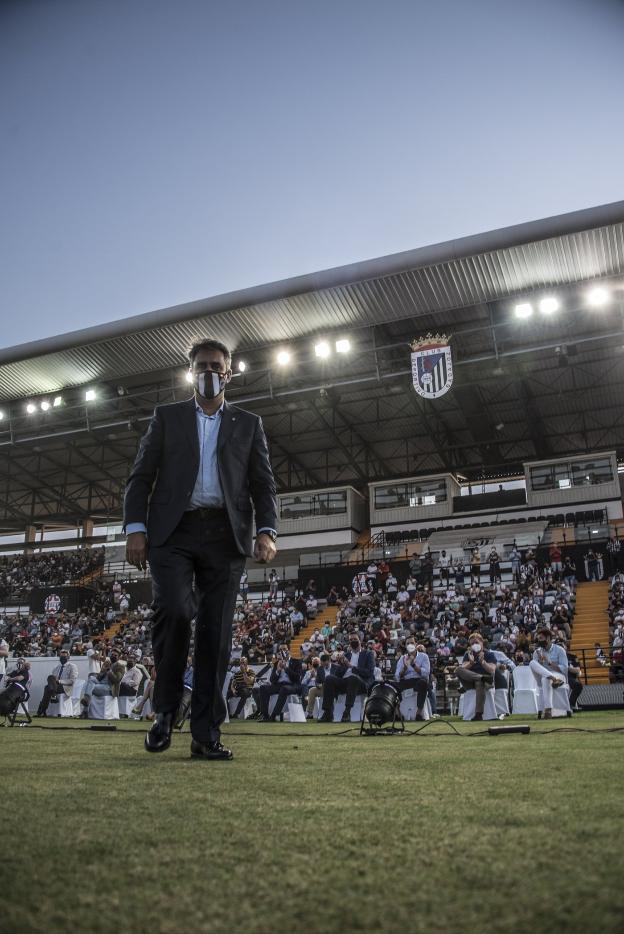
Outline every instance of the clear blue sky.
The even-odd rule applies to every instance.
[[[624,57],[624,4],[611,0],[177,0],[0,0],[0,346],[7,346],[231,290],[624,198],[622,178]]]

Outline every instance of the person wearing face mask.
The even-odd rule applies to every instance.
[[[89,674],[81,702],[83,709],[79,716],[85,720],[88,716],[88,711],[92,696],[100,697],[105,696],[119,697],[120,691],[120,685],[126,669],[126,664],[120,660],[119,652],[115,649],[110,652],[110,657],[104,660],[101,671],[97,674]]]
[[[60,694],[64,693],[67,697],[71,696],[74,682],[78,676],[78,671],[76,665],[70,661],[69,654],[67,650],[61,650],[59,654],[59,663],[48,678],[37,712],[37,716],[46,717],[49,703]]]
[[[374,673],[375,663],[374,652],[362,649],[359,637],[352,635],[349,642],[350,650],[345,653],[339,653],[331,669],[331,674],[325,678],[323,693],[323,713],[319,720],[321,722],[333,722],[333,711],[335,699],[340,694],[346,694],[345,707],[342,717],[342,722],[350,722],[351,709],[357,695],[366,693],[374,683],[375,677]]]
[[[406,653],[399,658],[396,666],[394,680],[391,684],[400,692],[409,689],[413,689],[417,696],[417,707],[416,720],[423,720],[423,710],[427,697],[430,673],[430,660],[421,643],[417,645],[409,641],[406,647]]]
[[[232,376],[230,350],[217,340],[197,340],[189,350],[189,374],[195,393],[190,400],[157,406],[127,482],[124,505],[127,561],[143,571],[150,564],[153,594],[152,645],[157,674],[153,699],[156,716],[144,743],[148,752],[161,752],[169,748],[174,719],[183,694],[183,674],[189,648],[192,618],[196,617],[194,652],[194,678],[191,708],[191,758],[207,760],[232,760],[232,752],[220,743],[220,728],[228,712],[222,692],[229,662],[233,617],[239,585],[247,556],[265,565],[276,556],[277,510],[276,488],[261,418],[225,401],[224,391]],[[253,544],[254,510],[256,534]]]
[[[542,697],[544,708],[544,719],[552,718],[553,690],[559,688],[567,689],[568,658],[564,649],[551,641],[551,632],[546,628],[540,628],[536,634],[536,646],[529,666],[533,672],[542,691]]]
[[[490,651],[485,650],[482,636],[478,633],[472,633],[469,638],[469,645],[461,663],[455,671],[455,675],[466,690],[474,688],[476,692],[475,705],[475,714],[472,719],[478,721],[483,720],[483,714],[485,703],[485,693],[487,688],[493,685],[496,668],[496,656]]]

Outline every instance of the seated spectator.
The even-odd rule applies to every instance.
[[[99,697],[108,696],[118,697],[119,693],[119,687],[125,671],[125,664],[120,660],[118,651],[112,651],[109,658],[105,659],[99,674],[89,675],[81,702],[84,708],[79,717],[87,719],[91,696]]]
[[[552,707],[553,689],[562,686],[566,683],[568,665],[566,653],[562,647],[556,644],[552,643],[550,630],[544,627],[539,630],[536,635],[536,646],[529,666],[533,672],[542,690],[544,709],[544,719],[552,718]]]
[[[155,666],[151,665],[149,676],[144,685],[142,697],[138,703],[133,708],[133,713],[142,716],[145,705],[149,701],[152,708],[152,712],[146,714],[146,719],[154,719],[153,706],[153,694],[156,675],[156,671]]]
[[[417,696],[417,707],[416,720],[424,720],[423,711],[429,687],[429,678],[431,669],[429,657],[426,653],[422,644],[417,645],[412,642],[408,642],[405,654],[401,655],[397,662],[393,684],[401,693],[408,689],[413,689]]]
[[[252,669],[249,668],[247,657],[241,656],[238,667],[234,672],[231,679],[229,687],[229,696],[240,699],[232,717],[237,718],[242,714],[247,699],[252,696],[256,676]]]
[[[331,672],[331,661],[330,656],[326,653],[322,653],[320,657],[312,659],[313,677],[309,680],[312,682],[307,690],[306,699],[306,715],[307,719],[313,719],[315,702],[317,698],[323,696],[324,685],[326,678]]]
[[[253,696],[260,713],[259,720],[264,721],[275,721],[281,714],[289,695],[294,693],[301,694],[302,666],[301,661],[291,656],[288,646],[284,644],[280,648],[278,655],[273,660],[269,683],[253,688]],[[272,714],[269,714],[269,700],[274,694],[278,695]]]
[[[462,661],[455,671],[456,676],[465,690],[474,688],[476,692],[475,705],[475,713],[472,719],[476,721],[482,721],[485,702],[485,692],[487,687],[493,685],[496,666],[496,656],[492,652],[485,650],[482,636],[478,633],[473,632],[470,636],[469,648],[464,655]]]
[[[143,679],[143,672],[137,667],[134,655],[129,655],[126,662],[126,669],[119,684],[119,692],[118,696],[125,696],[136,697],[141,683]]]
[[[75,664],[70,661],[68,650],[61,650],[59,654],[59,663],[48,678],[37,712],[37,716],[42,717],[46,717],[49,704],[51,700],[56,698],[60,694],[70,697],[72,693],[74,681],[78,678],[78,670]]]
[[[351,650],[345,653],[339,652],[332,667],[332,672],[324,681],[322,722],[333,722],[333,709],[336,695],[346,693],[345,709],[342,718],[342,722],[349,722],[351,709],[357,695],[366,693],[374,682],[374,673],[375,661],[373,653],[367,650],[362,650],[359,637],[352,635],[349,644]]]

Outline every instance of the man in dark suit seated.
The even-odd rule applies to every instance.
[[[273,659],[269,683],[260,685],[252,691],[260,713],[259,721],[275,721],[281,714],[288,698],[292,694],[302,694],[302,665],[301,661],[291,656],[287,645],[283,644],[279,649],[278,655]],[[277,699],[271,715],[269,715],[269,704],[270,698],[277,694]]]
[[[335,662],[332,666],[332,673],[325,678],[323,694],[323,713],[319,720],[321,722],[333,722],[333,709],[336,696],[346,694],[345,708],[342,717],[342,722],[350,722],[351,709],[357,695],[366,693],[374,682],[374,655],[372,651],[362,649],[359,638],[353,634],[350,639],[350,651],[338,655]]]
[[[230,350],[221,343],[208,339],[195,342],[189,350],[189,372],[195,392],[192,399],[156,407],[127,482],[124,506],[124,528],[127,534],[127,561],[142,570],[150,565],[153,593],[152,644],[157,673],[153,695],[155,718],[144,744],[149,752],[161,752],[170,745],[173,720],[182,698],[192,619],[196,617],[194,671],[191,710],[191,758],[210,760],[232,759],[232,753],[220,743],[220,728],[227,711],[222,691],[230,656],[233,614],[246,555],[263,564],[271,561],[276,554],[277,516],[276,490],[261,418],[226,402],[223,394],[232,374]],[[252,551],[254,509],[256,522],[256,540]]]

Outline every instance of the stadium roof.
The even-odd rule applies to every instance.
[[[524,460],[610,448],[624,454],[623,387],[624,201],[177,306],[0,351],[0,453],[4,466],[0,495],[7,506],[1,524],[8,529],[28,522],[70,522],[88,516],[117,519],[125,477],[154,404],[189,396],[184,374],[186,348],[194,337],[208,335],[228,343],[249,367],[232,382],[228,398],[263,415],[281,490],[346,483],[362,487],[370,480],[450,470],[471,478],[518,473]],[[438,400],[425,402],[412,389],[409,341],[430,331],[452,334],[455,379],[452,390]],[[321,362],[311,346],[319,338],[349,337],[353,352]],[[537,302],[548,294],[560,301],[560,311],[518,320],[513,311],[517,302]],[[587,288],[598,281],[609,288],[609,303],[599,309],[588,306]],[[276,367],[275,351],[286,344],[294,354],[291,368]],[[62,394],[63,405],[40,412],[40,401]],[[94,387],[97,399],[86,404],[84,387]],[[26,401],[36,406],[35,414],[25,414]]]

